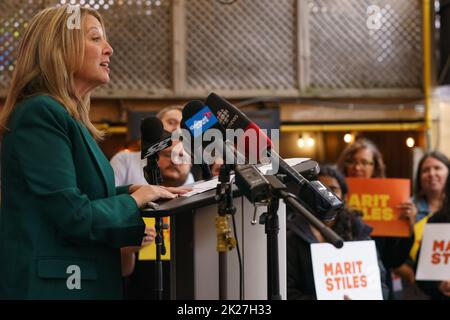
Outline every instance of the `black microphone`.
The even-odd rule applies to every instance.
[[[155,117],[149,117],[142,120],[140,130],[141,128],[141,159],[147,159],[147,165],[143,168],[144,176],[147,182],[152,185],[159,185],[162,181],[162,177],[157,162],[159,159],[159,152],[171,146],[172,144],[171,134],[169,132],[165,131],[161,120]]]
[[[164,129],[163,124],[159,118],[153,116],[145,118],[141,123],[141,159],[147,159],[147,164],[143,169],[144,177],[149,184],[154,185],[160,185],[163,180],[158,163],[159,157],[159,152],[171,146],[172,144],[172,138],[170,133]],[[163,224],[162,217],[156,217],[155,222],[156,235],[155,239],[155,243],[159,251],[157,251],[157,271],[156,269],[158,288],[157,286],[158,295],[162,295],[162,267],[160,255],[166,255],[166,249],[164,241],[164,234],[163,229],[169,228]],[[157,204],[151,202],[146,205],[149,208],[155,209],[159,207]]]
[[[212,174],[209,165],[202,160],[200,164],[194,163],[194,159],[199,157],[201,158],[201,148],[194,149],[194,140],[192,136],[189,137],[183,137],[183,141],[184,141],[183,145],[185,149],[191,157],[191,162],[196,165],[200,166],[202,174],[202,179],[207,180],[212,179]],[[182,119],[188,119],[192,116],[203,107],[203,102],[199,100],[192,100],[186,104],[182,111]],[[188,129],[184,122],[185,121],[181,121],[181,128]],[[189,139],[189,143],[188,145],[184,139]]]
[[[193,100],[186,104],[182,112],[182,116],[181,127],[188,130],[184,133],[189,133],[187,137],[183,134],[183,141],[185,148],[191,154],[191,158],[194,158],[194,163],[203,163],[202,151],[211,143],[204,138],[208,130],[214,129],[218,130],[217,133],[220,133],[220,137],[213,135],[216,148],[213,149],[219,152],[219,154],[215,154],[216,157],[221,156],[224,160],[227,159],[226,163],[245,163],[245,157],[228,144],[223,135],[224,129],[219,122],[210,108],[198,100]]]
[[[224,135],[229,128],[234,131],[239,130],[243,130],[244,146],[245,150],[242,150],[247,158],[254,156],[250,153],[252,146],[256,146],[257,155],[255,160],[259,161],[262,153],[266,149],[268,151],[272,149],[273,145],[270,139],[263,130],[261,130],[257,124],[251,120],[243,113],[229,102],[212,92],[207,98],[205,104],[210,107],[213,111],[221,126],[224,130]],[[252,134],[256,141],[251,141]]]
[[[141,123],[141,159],[145,159],[158,154],[161,151],[171,146],[172,144],[171,134],[165,130],[161,121],[161,120],[156,117],[149,117],[144,119]]]
[[[206,103],[214,113],[222,128],[236,130],[241,129],[246,132],[250,130],[255,130],[260,138],[267,139],[267,150],[271,156],[274,163],[279,163],[280,172],[286,175],[299,184],[302,198],[306,206],[323,220],[333,220],[338,212],[343,208],[343,203],[336,195],[319,181],[309,181],[294,169],[272,149],[272,142],[258,126],[236,107],[215,93],[211,93],[206,99]],[[262,150],[258,150],[259,155]]]

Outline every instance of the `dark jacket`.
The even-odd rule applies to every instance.
[[[450,297],[444,295],[438,288],[440,281],[417,281],[418,286],[427,294],[429,295],[432,300],[450,300]],[[450,215],[443,210],[437,211],[437,213],[430,217],[427,223],[450,223]],[[417,263],[414,267],[417,268]],[[420,253],[419,251],[418,256],[419,258]]]
[[[288,299],[316,299],[316,294],[314,280],[310,244],[319,242],[313,234],[308,223],[302,216],[298,215],[288,223],[287,242],[287,291]],[[372,228],[363,223],[359,216],[355,216],[352,220],[352,233],[354,241],[370,240],[370,235]],[[385,283],[386,271],[379,258],[379,264],[381,280],[383,292],[383,297],[387,299],[388,293],[388,289]],[[339,229],[339,227],[333,225],[333,229]],[[334,231],[343,237],[337,230]]]
[[[412,233],[410,237],[373,237],[382,262],[387,271],[386,274],[386,284],[389,289],[389,299],[394,299],[393,283],[392,282],[391,269],[396,268],[407,262],[411,248],[414,243],[414,233]]]
[[[122,297],[120,246],[140,245],[145,227],[136,203],[125,188],[115,188],[113,171],[108,161],[84,125],[70,116],[66,109],[54,99],[43,95],[28,99],[17,106],[8,123],[9,130],[3,135],[1,164],[2,168],[0,226],[0,299],[117,299]],[[75,274],[71,266],[77,266],[80,272],[81,288],[70,290],[67,283],[73,283],[68,277]]]

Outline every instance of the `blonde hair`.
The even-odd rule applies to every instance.
[[[181,105],[172,105],[164,108],[157,113],[156,117],[161,120],[162,119],[163,119],[166,114],[170,111],[177,110],[181,112],[182,112],[183,108],[183,106]]]
[[[89,119],[90,101],[90,93],[83,97],[76,94],[74,79],[74,75],[83,65],[85,44],[84,23],[86,16],[91,15],[97,19],[105,30],[103,19],[97,11],[87,8],[80,8],[80,28],[71,28],[68,22],[73,15],[72,10],[69,11],[69,5],[47,8],[38,13],[29,23],[20,44],[15,68],[4,106],[0,114],[0,138],[5,131],[8,121],[17,104],[27,98],[38,95],[46,95],[52,97],[64,106],[71,116],[84,124],[96,140],[102,139],[104,133],[96,128]]]

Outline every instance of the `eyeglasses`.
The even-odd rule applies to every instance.
[[[345,161],[345,163],[346,166],[350,166],[357,167],[355,166],[360,165],[365,168],[374,165],[374,162],[365,160],[359,160],[361,161],[355,160],[349,160]]]

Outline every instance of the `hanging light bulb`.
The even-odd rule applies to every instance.
[[[409,136],[406,140],[406,144],[409,148],[413,148],[415,146],[415,142],[414,138],[410,137]]]
[[[344,141],[347,143],[351,143],[353,140],[353,135],[349,133],[346,133],[344,136]]]
[[[308,137],[307,140],[307,146],[309,147],[313,147],[315,144],[315,142],[314,138],[310,137]]]

